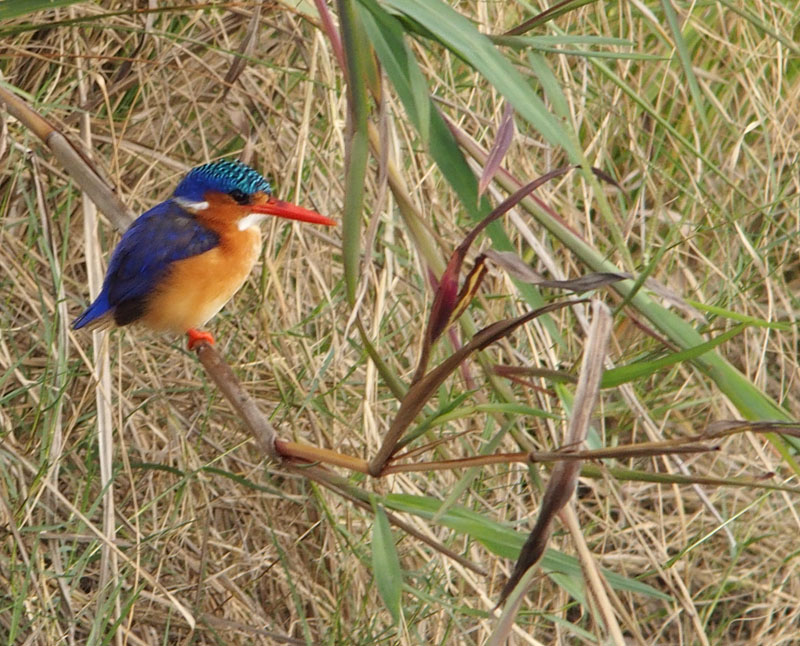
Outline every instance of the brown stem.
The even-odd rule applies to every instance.
[[[525,452],[516,452],[514,453],[504,453],[447,460],[398,464],[389,464],[381,471],[381,476],[399,473],[426,471],[448,470],[495,464],[508,464],[516,462],[524,463],[529,460],[529,454]]]
[[[195,347],[195,351],[199,359],[209,376],[215,383],[234,409],[240,416],[263,452],[271,458],[279,461],[282,457],[275,447],[276,439],[275,430],[260,410],[255,401],[243,388],[230,367],[223,359],[214,346],[202,340]]]
[[[276,452],[284,458],[291,458],[314,463],[322,463],[341,467],[361,473],[368,473],[368,466],[365,460],[320,447],[298,443],[276,438],[275,443]]]
[[[0,100],[6,107],[9,113],[21,122],[41,140],[46,142],[50,134],[54,132],[53,126],[45,119],[29,107],[26,102],[5,88],[0,87]]]
[[[0,87],[0,103],[4,104],[10,113],[47,145],[66,171],[70,174],[80,187],[114,224],[117,229],[124,231],[134,219],[133,214],[117,196],[112,187],[95,171],[94,166],[82,151],[20,98],[5,88]]]

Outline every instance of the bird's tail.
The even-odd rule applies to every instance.
[[[102,291],[95,300],[72,324],[73,329],[79,329],[88,326],[88,330],[101,329],[107,327],[112,323],[111,310],[106,291]]]

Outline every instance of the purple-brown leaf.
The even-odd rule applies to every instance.
[[[546,313],[579,303],[586,302],[585,298],[552,303],[515,318],[497,322],[482,329],[464,346],[460,348],[429,372],[412,384],[403,400],[378,452],[369,464],[369,473],[376,477],[380,474],[385,464],[394,453],[401,436],[447,377],[473,353],[508,335],[520,326],[533,319]]]
[[[548,172],[519,189],[505,200],[471,230],[451,255],[449,262],[439,281],[423,341],[419,362],[411,383],[421,380],[427,368],[432,346],[439,337],[457,317],[454,313],[458,306],[464,303],[468,294],[470,301],[474,296],[477,286],[467,286],[467,291],[462,290],[463,297],[456,295],[458,291],[457,287],[463,262],[472,244],[480,233],[492,222],[501,217],[541,185],[574,169],[576,166],[563,166]],[[599,177],[616,184],[611,178],[597,168],[591,168],[592,172]],[[485,269],[479,266],[475,284],[479,285]],[[457,315],[464,313],[462,308]],[[582,287],[583,291],[590,288]]]
[[[513,109],[510,103],[506,102],[500,124],[499,124],[494,144],[489,152],[489,154],[478,184],[478,197],[482,196],[491,181],[495,175],[512,142],[514,132]]]
[[[612,318],[608,307],[599,300],[594,300],[592,320],[587,339],[572,411],[570,415],[566,439],[569,446],[580,449],[585,439],[593,410],[597,401],[605,357],[612,328]],[[511,576],[501,592],[499,605],[503,603],[528,569],[537,563],[543,554],[552,531],[552,523],[557,513],[568,503],[576,488],[581,467],[581,460],[557,463],[553,469],[542,502],[535,525],[522,549]]]

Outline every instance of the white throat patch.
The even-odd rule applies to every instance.
[[[240,232],[257,226],[268,217],[267,214],[259,213],[251,213],[246,216],[238,220],[237,227]]]

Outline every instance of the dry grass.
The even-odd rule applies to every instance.
[[[111,505],[102,485],[91,336],[66,330],[88,301],[86,247],[108,253],[118,236],[103,222],[95,242],[84,237],[80,194],[32,135],[2,113],[0,179],[0,501],[0,632],[9,644],[179,643],[482,644],[493,628],[492,607],[511,565],[463,534],[408,514],[404,519],[491,572],[483,578],[396,531],[405,579],[403,628],[395,628],[374,587],[370,546],[373,516],[334,493],[266,463],[181,341],[136,330],[112,333],[106,345],[111,367],[110,425],[114,540],[118,553],[106,547],[103,517]],[[754,384],[800,418],[798,313],[798,66],[787,45],[721,4],[680,15],[705,105],[695,107],[678,60],[600,60],[633,89],[632,98],[592,60],[548,54],[589,160],[621,180],[627,196],[607,192],[626,246],[619,248],[587,185],[576,175],[548,185],[540,195],[622,271],[640,272],[659,255],[653,276],[688,299],[766,321],[790,321],[788,330],[751,327],[721,350]],[[93,160],[137,214],[165,198],[185,170],[214,157],[241,157],[274,178],[278,195],[336,217],[343,202],[345,98],[342,74],[321,31],[286,7],[264,3],[258,33],[235,80],[228,76],[247,37],[253,5],[134,14],[125,2],[104,2],[28,16],[38,27],[3,35],[1,81],[26,92],[32,105],[75,140],[85,111]],[[600,478],[582,478],[576,508],[584,539],[599,566],[658,588],[669,600],[618,590],[611,593],[617,620],[630,643],[778,645],[800,640],[800,578],[796,574],[797,494],[749,487],[658,485],[602,469]],[[338,233],[271,224],[261,264],[241,293],[212,324],[220,349],[284,436],[369,459],[379,445],[398,405],[362,349],[344,294]],[[366,244],[360,315],[387,364],[405,380],[412,375],[431,298],[424,265],[374,162],[368,174]],[[603,394],[596,429],[601,445],[690,434],[714,420],[742,417],[700,371],[684,364]],[[521,466],[481,468],[466,481],[459,472],[414,473],[352,483],[367,491],[431,496],[442,500],[463,485],[457,502],[491,520],[527,529],[540,497]],[[539,576],[517,620],[515,643],[596,643],[606,634],[592,601],[579,603],[580,576]],[[444,256],[456,246],[470,224],[390,95],[392,146],[413,201]],[[491,146],[502,100],[460,62],[434,46],[419,53],[443,110],[482,145]],[[732,436],[715,454],[624,462],[605,466],[793,483],[785,462],[760,435]],[[496,363],[575,369],[585,335],[575,313],[563,313],[552,324],[534,323],[487,353]],[[556,20],[553,31],[629,38],[637,52],[671,57],[668,34],[638,2],[583,8]],[[425,457],[473,456],[505,423],[542,449],[561,445],[562,422],[478,411],[436,428],[435,433],[464,434]],[[528,261],[557,278],[587,273],[574,256],[527,218],[512,217],[503,225]],[[516,285],[497,272],[490,276],[470,314],[478,326],[524,311]],[[523,126],[504,165],[525,181],[564,162]],[[633,324],[631,312],[617,317],[611,355],[619,366],[664,349]],[[520,21],[515,8],[501,3],[461,3],[459,8],[493,32]],[[756,1],[747,10],[788,41],[795,8]],[[564,416],[558,397],[505,383],[517,402]],[[476,362],[469,374],[479,388],[466,403],[492,404],[502,400]],[[427,416],[470,389],[458,376],[443,387]],[[551,546],[575,555],[575,541],[558,524]],[[194,634],[163,590],[169,590],[198,620]],[[707,311],[714,334],[731,322]],[[686,143],[641,108],[644,100]],[[499,449],[518,450],[508,435]]]

